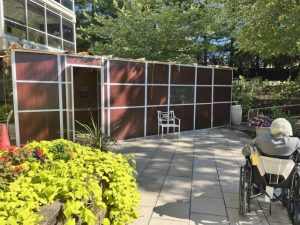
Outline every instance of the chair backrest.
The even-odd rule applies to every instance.
[[[175,117],[174,110],[172,110],[168,112],[157,111],[158,115],[158,120],[165,121],[170,121],[171,119],[171,121],[175,119]]]

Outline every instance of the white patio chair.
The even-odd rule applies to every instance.
[[[179,139],[180,137],[180,131],[181,119],[180,119],[177,117],[175,115],[173,110],[172,110],[168,112],[157,111],[158,117],[158,137],[160,133],[160,127],[161,129],[161,135],[163,138],[164,128],[167,128],[167,131],[169,131],[169,128],[172,127],[173,129],[173,133],[175,133],[175,129],[177,128],[178,134]],[[177,124],[176,122],[177,120]]]

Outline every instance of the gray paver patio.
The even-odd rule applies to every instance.
[[[246,134],[226,128],[220,128],[218,129],[208,129],[189,132],[182,132],[182,136],[179,140],[176,135],[169,135],[163,139],[152,137],[122,141],[120,144],[120,151],[125,154],[130,153],[135,155],[137,163],[139,190],[141,194],[142,198],[140,205],[140,217],[130,225],[185,225],[218,224],[244,225],[249,224],[291,224],[285,209],[280,205],[276,205],[272,206],[272,215],[269,214],[268,207],[263,198],[252,200],[251,211],[245,218],[238,215],[238,196],[239,166],[244,164],[244,158],[241,153],[242,147],[251,140]]]

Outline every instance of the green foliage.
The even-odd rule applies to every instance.
[[[300,21],[300,6],[299,1],[291,0],[292,1],[284,0],[267,0],[241,1],[230,0],[225,2],[225,9],[227,13],[227,17],[235,27],[234,32],[232,35],[236,40],[237,47],[244,52],[249,52],[267,58],[271,58],[275,56],[285,55],[290,56],[295,56],[299,55],[300,49],[300,44],[299,39],[300,33],[300,29],[299,25]]]
[[[101,127],[98,126],[95,121],[91,113],[91,123],[89,124],[84,124],[78,121],[75,121],[84,129],[80,130],[76,130],[75,133],[76,137],[76,141],[80,144],[84,146],[87,146],[92,148],[99,149],[104,152],[108,152],[111,148],[112,146],[117,144],[117,140],[114,138],[112,138],[103,133]]]
[[[133,175],[136,170],[129,165],[128,160],[120,154],[116,154],[111,152],[105,153],[64,140],[60,140],[35,142],[30,143],[25,147],[33,152],[38,148],[43,151],[46,156],[44,161],[37,160],[23,163],[27,172],[23,174],[10,184],[6,190],[0,190],[0,224],[37,224],[43,219],[37,213],[42,205],[47,205],[57,201],[64,203],[63,211],[65,219],[65,224],[75,224],[80,220],[83,224],[94,225],[98,220],[103,224],[112,224],[119,225],[128,223],[137,217],[137,205],[139,201],[139,195],[137,189],[137,184]],[[101,211],[104,212],[103,216],[99,216]]]

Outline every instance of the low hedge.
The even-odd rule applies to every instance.
[[[63,203],[64,222],[68,225],[85,224],[123,225],[137,218],[138,203],[140,198],[137,188],[137,183],[134,177],[135,169],[129,159],[121,155],[110,152],[105,153],[62,139],[51,141],[31,142],[21,149],[8,150],[8,152],[14,151],[14,157],[9,158],[4,150],[0,154],[0,165],[2,169],[6,168],[7,177],[2,177],[2,182],[9,182],[0,189],[0,224],[8,224],[12,225],[17,224],[31,225],[40,223],[44,218],[38,214],[41,206],[52,204],[55,200]],[[19,156],[23,156],[22,160],[16,160]],[[99,214],[100,211],[104,212]]]

